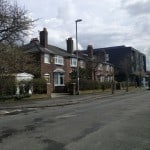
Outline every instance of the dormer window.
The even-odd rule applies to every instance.
[[[76,58],[72,58],[71,57],[70,62],[71,67],[77,67],[77,59]]]
[[[44,63],[50,64],[50,55],[48,54],[44,54]]]
[[[60,65],[64,65],[64,58],[62,56],[56,55],[54,59],[55,59],[55,64]]]

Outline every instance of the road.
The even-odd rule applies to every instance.
[[[0,150],[150,150],[150,91],[140,91],[142,92],[119,95],[109,97],[101,98],[97,96],[87,96],[87,101],[84,103],[80,103],[72,105],[61,106],[57,107],[27,108],[23,110],[8,114],[9,115],[0,116]]]

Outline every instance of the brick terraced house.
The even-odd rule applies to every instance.
[[[141,86],[142,82],[145,80],[146,72],[146,58],[145,54],[142,53],[136,49],[132,47],[120,46],[115,46],[115,47],[97,48],[93,50],[93,54],[96,55],[97,55],[101,52],[102,52],[106,53],[109,57],[108,62],[114,65],[115,71],[115,80],[118,81],[123,81],[127,80],[125,79],[126,77],[124,76],[128,75],[128,80],[131,82],[136,82],[138,86]]]
[[[92,80],[96,80],[100,82],[112,82],[114,79],[114,66],[110,63],[108,61],[109,57],[108,59],[108,54],[107,54],[103,51],[102,51],[98,53],[94,53],[94,50],[92,45],[88,45],[87,48],[87,50],[80,51],[80,55],[81,59],[83,57],[84,60],[86,60],[86,67],[89,71],[90,75],[91,73],[91,78]]]
[[[44,28],[43,31],[40,31],[40,40],[36,39],[38,38],[33,38],[29,43],[23,46],[24,51],[30,53],[34,55],[36,59],[36,63],[39,67],[39,73],[36,74],[35,77],[45,78],[47,81],[47,82],[51,84],[51,88],[52,92],[65,92],[65,83],[66,83],[70,80],[70,76],[69,75],[73,70],[77,68],[77,59],[75,54],[73,54],[73,42],[72,38],[68,38],[67,41],[67,51],[65,50],[52,45],[49,45],[48,42],[48,33],[46,28]],[[85,62],[81,60],[82,64],[82,67],[85,66],[84,63]]]
[[[47,82],[51,84],[51,88],[52,92],[65,92],[66,88],[65,85],[69,80],[70,82],[70,73],[75,70],[77,69],[77,63],[78,63],[80,68],[83,68],[91,70],[90,75],[91,73],[91,79],[96,80],[101,82],[108,81],[110,81],[109,82],[113,80],[114,72],[113,66],[105,61],[104,62],[103,54],[98,56],[101,56],[96,58],[93,54],[93,48],[89,45],[88,48],[85,52],[87,51],[88,53],[79,52],[78,62],[77,62],[76,51],[73,51],[73,41],[71,37],[66,40],[67,50],[62,49],[58,47],[51,45],[48,44],[48,33],[46,28],[44,28],[43,31],[40,31],[39,36],[39,41],[37,38],[33,38],[29,43],[23,46],[24,50],[24,51],[29,53],[34,54],[34,55],[36,59],[36,64],[39,68],[39,72],[35,75],[34,76],[39,78],[44,78],[48,81]]]

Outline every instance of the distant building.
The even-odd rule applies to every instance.
[[[98,48],[93,50],[93,55],[97,55],[101,52],[105,53],[106,54],[105,57],[106,62],[113,64],[115,68],[115,80],[120,81],[124,81],[126,77],[126,74],[130,75],[129,76],[129,81],[133,82],[137,82],[138,85],[140,85],[142,80],[145,78],[146,68],[146,56],[142,53],[135,49],[131,47],[121,46],[118,46],[114,47]]]
[[[107,61],[109,59],[107,54],[103,51],[99,51],[98,53],[95,53],[95,50],[94,50],[92,45],[88,45],[87,50],[80,51],[80,57],[84,57],[84,59],[86,62],[86,69],[89,70],[90,75],[91,73],[91,78],[92,80],[96,80],[100,82],[112,82],[114,79],[114,68],[113,64],[112,64]]]

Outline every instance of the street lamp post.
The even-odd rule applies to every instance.
[[[77,28],[77,23],[82,21],[82,19],[78,19],[75,21],[76,25],[76,47],[77,61],[77,93],[79,96],[79,85],[80,87],[79,82],[79,65],[78,61],[79,59],[78,46],[78,41]]]

